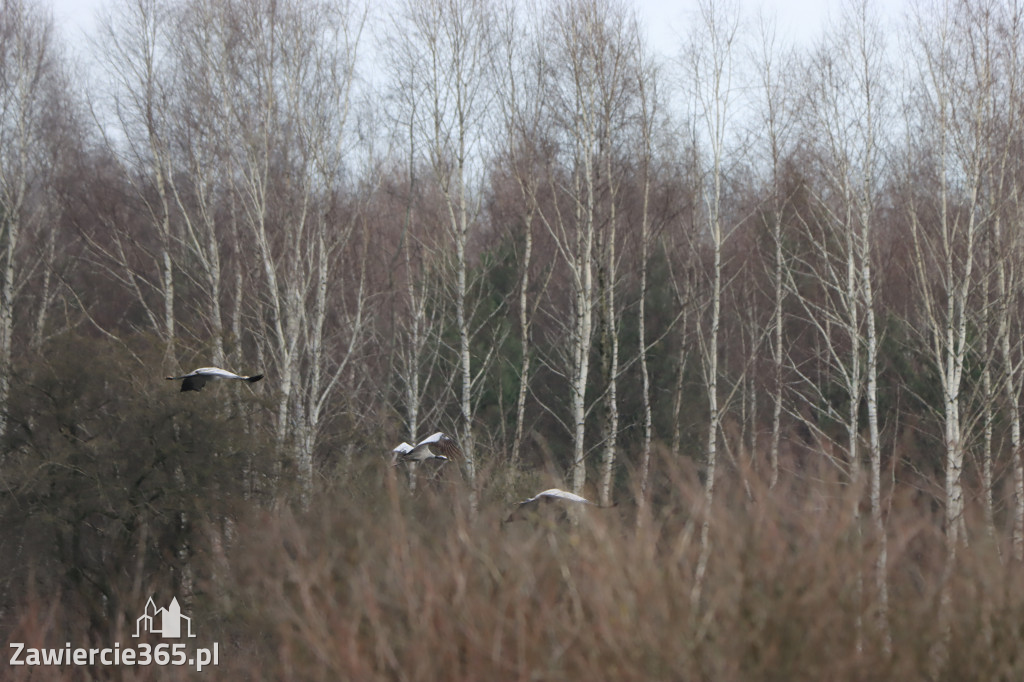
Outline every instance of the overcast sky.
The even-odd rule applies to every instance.
[[[755,9],[762,6],[769,12],[777,12],[782,29],[794,32],[794,36],[814,36],[822,24],[827,12],[839,6],[839,0],[743,0],[744,8],[752,15]],[[647,23],[653,41],[663,50],[669,49],[677,41],[676,36],[686,14],[693,11],[696,4],[695,0],[637,0],[637,5]],[[52,0],[55,17],[63,30],[69,33],[69,37],[91,29],[96,8],[114,0]]]

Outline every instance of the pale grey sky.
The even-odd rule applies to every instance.
[[[762,5],[768,12],[777,12],[783,29],[793,31],[795,36],[804,36],[817,32],[829,7],[838,7],[840,0],[743,0],[742,6],[751,13]],[[636,0],[637,6],[647,23],[652,39],[663,50],[677,42],[673,29],[678,32],[688,12],[692,12],[696,5],[695,0]],[[91,29],[96,8],[108,2],[114,2],[118,0],[52,0],[55,17],[62,28],[70,36]]]
[[[779,21],[780,38],[787,35],[797,42],[813,39],[819,33],[830,7],[839,8],[840,0],[740,0],[746,18],[753,19],[759,9],[763,9],[767,16],[775,15]],[[680,35],[685,34],[686,19],[697,11],[697,0],[634,0],[647,26],[652,45],[663,54],[674,54],[680,43]]]
[[[843,0],[739,0],[746,18],[753,19],[760,7],[769,15],[776,14],[779,24],[780,38],[787,38],[799,45],[810,44],[818,36],[830,13],[838,12]],[[686,20],[696,9],[698,0],[634,0],[645,23],[654,48],[666,56],[674,55],[680,43],[680,35],[685,33]],[[93,29],[96,8],[125,0],[41,0],[51,2],[58,25],[72,41],[80,44],[79,38]],[[907,0],[876,0],[876,6],[881,8],[887,19],[895,18]]]

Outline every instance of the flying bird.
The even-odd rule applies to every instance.
[[[506,518],[505,523],[528,518],[529,515],[538,513],[553,506],[558,506],[564,510],[568,505],[578,504],[596,506],[593,502],[579,495],[556,488],[552,488],[544,491],[530,498],[519,503],[516,509]]]
[[[243,376],[215,367],[202,367],[194,370],[188,374],[176,377],[172,376],[165,377],[168,380],[182,380],[181,391],[200,391],[206,383],[211,380],[224,379],[230,379],[239,380],[251,383],[257,382],[263,378],[263,374],[258,374],[250,376]]]
[[[421,462],[432,459],[446,461],[459,455],[459,450],[453,439],[441,432],[437,432],[421,441],[414,446],[404,442],[395,447],[392,452],[397,464],[398,461],[409,462]],[[438,454],[435,449],[441,453],[446,454]]]

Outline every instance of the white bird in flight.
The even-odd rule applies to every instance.
[[[531,513],[537,513],[554,504],[559,504],[563,507],[567,504],[579,504],[595,506],[593,502],[579,495],[556,488],[552,488],[544,491],[530,498],[519,503],[517,507],[506,519],[506,523],[525,518]]]
[[[263,378],[263,374],[258,374],[250,376],[243,376],[215,367],[202,367],[194,370],[188,374],[176,377],[172,376],[165,377],[168,380],[182,380],[181,391],[200,391],[206,383],[211,380],[222,379],[230,379],[239,380],[251,383],[259,381]]]
[[[391,451],[397,460],[408,462],[421,462],[432,459],[436,459],[446,461],[458,455],[459,451],[453,439],[441,432],[436,432],[413,446],[403,441]],[[447,454],[438,454],[433,451],[432,446],[441,452]]]

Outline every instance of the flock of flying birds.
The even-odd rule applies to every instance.
[[[449,461],[459,455],[459,450],[453,439],[441,432],[437,432],[414,445],[402,442],[391,451],[396,465],[401,462],[410,463],[419,463],[431,460]],[[579,495],[553,487],[519,503],[517,507],[506,519],[506,523],[517,520],[528,518],[531,513],[536,513],[550,506],[571,504],[594,505],[591,501]]]
[[[414,445],[402,442],[392,450],[394,463],[419,463],[431,460],[449,461],[459,456],[459,450],[453,439],[441,432],[437,432]],[[509,522],[526,518],[530,515],[552,505],[580,504],[594,506],[592,502],[582,496],[553,487],[519,503],[517,507],[505,521]],[[181,376],[167,376],[167,380],[182,380],[181,391],[200,391],[209,381],[222,379],[243,381],[249,383],[259,382],[264,374],[245,376],[215,367],[203,367]]]

